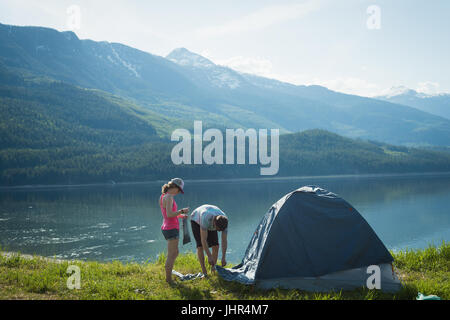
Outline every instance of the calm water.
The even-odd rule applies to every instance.
[[[139,261],[154,260],[158,254],[166,249],[166,243],[160,231],[161,215],[158,203],[160,184],[150,184],[104,186],[71,188],[0,191],[0,245],[3,250],[57,257],[107,261],[118,259],[124,261]],[[304,185],[315,184],[338,194],[352,204],[365,218],[388,248],[396,250],[403,248],[422,248],[432,243],[439,244],[444,240],[450,241],[450,175],[431,176],[302,178],[283,180],[224,182],[186,182],[186,194],[175,197],[179,207],[188,206],[192,209],[204,203],[216,204],[230,217],[228,261],[236,263],[241,260],[251,236],[260,220],[271,204],[287,193]],[[179,243],[181,251],[191,251],[195,249],[192,243],[183,246]]]

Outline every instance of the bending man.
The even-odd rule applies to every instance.
[[[195,209],[191,215],[191,221],[192,231],[196,242],[197,250],[197,254],[203,273],[207,276],[207,271],[205,265],[204,253],[206,253],[208,260],[208,262],[211,266],[212,272],[217,262],[219,250],[218,233],[219,230],[221,232],[222,254],[221,265],[226,266],[227,235],[228,219],[224,212],[214,205],[205,204]],[[212,252],[208,249],[211,248]]]

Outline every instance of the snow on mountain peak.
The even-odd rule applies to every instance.
[[[422,98],[428,98],[440,96],[447,96],[450,94],[445,92],[437,93],[432,93],[419,90],[421,89],[414,90],[404,86],[394,86],[387,90],[382,93],[380,97],[387,99],[397,97]]]
[[[391,98],[396,96],[405,95],[417,95],[417,93],[416,91],[404,86],[393,86],[382,95],[387,98]]]
[[[194,53],[190,51],[185,48],[177,48],[167,55],[166,58],[180,65],[186,66],[201,67],[212,67],[216,65],[209,60],[198,54]]]
[[[173,62],[185,67],[189,67],[207,69],[207,72],[201,74],[203,76],[207,83],[216,87],[227,87],[231,89],[237,89],[241,84],[241,78],[237,72],[227,67],[217,65],[208,59],[198,54],[192,52],[184,48],[177,48],[165,57]]]

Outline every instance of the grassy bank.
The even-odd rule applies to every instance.
[[[253,287],[224,281],[215,274],[205,279],[182,282],[177,281],[172,287],[165,283],[164,272],[165,257],[163,255],[154,263],[139,264],[135,263],[124,264],[119,262],[108,263],[55,261],[39,257],[26,257],[19,255],[0,255],[0,299],[340,299],[415,299],[418,291],[427,294],[435,294],[444,299],[450,299],[450,244],[443,243],[440,247],[430,247],[424,250],[394,252],[395,266],[404,285],[402,290],[395,294],[389,294],[363,288],[348,292],[312,293],[297,290],[280,290],[260,291]],[[175,269],[183,273],[197,273],[200,268],[194,254],[183,254],[176,260]],[[69,276],[66,272],[69,265],[78,265],[81,270],[81,289],[68,290],[66,283]]]

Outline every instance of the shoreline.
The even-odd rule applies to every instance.
[[[190,183],[207,183],[211,182],[218,183],[247,182],[270,181],[302,180],[309,179],[333,179],[366,178],[412,177],[450,176],[450,171],[446,171],[442,172],[422,172],[400,173],[390,173],[344,174],[322,175],[294,176],[267,177],[247,178],[233,178],[211,179],[186,179],[183,181]],[[102,183],[70,184],[59,184],[47,185],[43,184],[31,185],[5,186],[0,186],[0,191],[23,190],[46,189],[80,188],[101,187],[115,187],[139,185],[159,184],[167,182],[164,180],[151,180],[147,181],[134,181],[111,183],[106,182]]]
[[[154,264],[158,262],[159,256],[163,256],[167,253],[166,250],[157,254],[156,258],[152,260],[148,259],[144,261],[134,260],[126,261],[118,259],[105,260],[85,259],[56,258],[55,255],[51,256],[46,256],[34,253],[23,253],[19,251],[5,251],[0,248],[0,257],[10,258],[15,257],[19,257],[24,259],[31,260],[38,258],[44,260],[48,262],[59,263],[71,262],[78,263],[93,263],[106,264],[116,262],[126,265],[131,263],[141,265],[150,264]],[[413,247],[405,246],[401,247],[387,248],[389,252],[394,255],[403,252],[417,252],[426,250],[429,248],[437,248],[443,245],[448,245],[450,241],[442,240],[438,242],[427,242],[427,245],[423,247]],[[189,250],[185,252],[180,252],[180,255],[186,255],[195,254],[195,251]],[[240,263],[240,260],[235,262],[229,261],[231,265],[236,265]]]
[[[19,257],[23,259],[30,260],[37,259],[41,259],[48,262],[54,263],[75,262],[79,262],[83,263],[85,261],[81,260],[71,260],[54,258],[46,257],[41,255],[33,254],[26,254],[18,252],[4,251],[0,250],[0,256],[9,259],[16,257]]]

